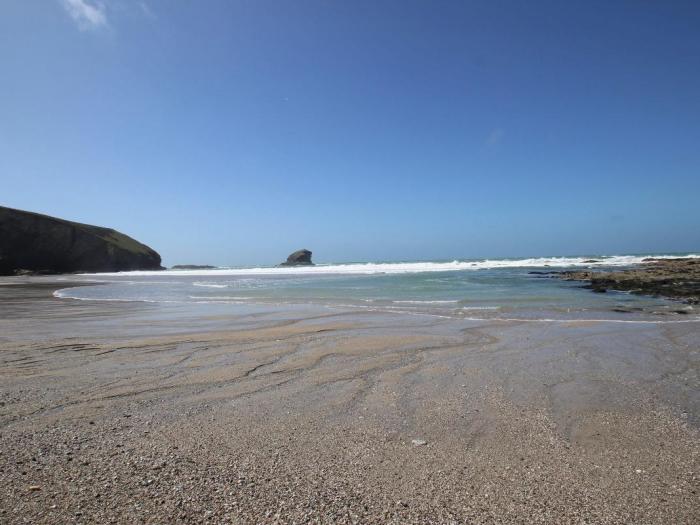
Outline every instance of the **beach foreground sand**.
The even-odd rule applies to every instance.
[[[475,321],[309,307],[257,310],[56,299],[50,293],[62,284],[39,278],[7,279],[0,286],[0,523],[697,523],[700,519],[698,422],[700,418],[700,323],[519,322]]]

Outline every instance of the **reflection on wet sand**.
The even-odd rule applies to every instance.
[[[0,286],[0,363],[1,485],[3,522],[55,522],[65,520],[136,522],[191,522],[210,520],[235,523],[311,521],[332,522],[581,522],[691,523],[697,517],[699,384],[697,358],[700,323],[540,323],[462,320],[314,307],[234,310],[140,304],[61,300],[50,297],[55,284]]]

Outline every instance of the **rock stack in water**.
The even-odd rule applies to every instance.
[[[120,232],[107,228],[77,223],[44,215],[0,206],[0,275],[9,275],[27,273],[103,272],[137,270],[161,270],[161,256],[149,247]]]
[[[312,266],[313,264],[312,259],[311,261],[312,252],[306,249],[301,249],[290,254],[285,262],[281,263],[280,266]]]

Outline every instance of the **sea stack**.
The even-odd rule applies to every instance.
[[[312,266],[314,265],[311,259],[312,252],[306,249],[301,249],[290,254],[285,262],[281,263],[280,266]]]
[[[78,223],[44,215],[0,206],[0,275],[39,273],[103,272],[138,270],[161,270],[161,256],[149,247],[124,234],[112,229]]]

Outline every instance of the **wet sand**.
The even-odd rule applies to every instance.
[[[67,284],[39,278],[0,281],[0,523],[697,523],[700,519],[700,382],[700,323],[516,322],[474,321],[314,307],[257,308],[81,301],[52,298],[52,291]]]

